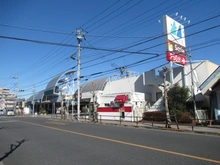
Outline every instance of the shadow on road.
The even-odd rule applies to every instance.
[[[22,145],[25,141],[26,142],[30,140],[24,139],[20,141],[15,141],[19,144],[11,144],[10,147],[10,151],[6,153],[5,154],[4,156],[0,158],[0,162],[14,152],[17,148],[21,146],[21,143]]]

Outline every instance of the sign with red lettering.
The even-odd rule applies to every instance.
[[[168,41],[168,45],[167,43],[168,46],[167,51],[170,52],[174,52],[176,54],[183,55],[181,56],[186,56],[186,51],[185,47],[182,46],[176,43],[169,40]]]
[[[170,17],[166,15],[164,17],[164,28],[165,36],[166,54],[166,59],[169,61],[183,65],[186,65],[186,48],[185,37],[184,26]]]
[[[166,58],[169,62],[170,61],[183,65],[186,65],[186,57],[175,53],[176,52],[166,52]]]

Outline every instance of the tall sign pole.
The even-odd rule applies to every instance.
[[[189,47],[189,53],[190,63],[191,77],[191,93],[193,101],[194,114],[194,118],[197,119],[198,119],[197,112],[195,95],[195,91],[194,78],[193,74],[192,59],[191,50]]]
[[[173,63],[176,63],[181,65],[184,66],[186,65],[186,48],[185,37],[184,26],[170,17],[169,16],[165,15],[163,19],[164,25],[165,40],[166,50],[166,58],[170,63],[170,77],[171,87],[172,87],[174,83],[173,76]],[[183,20],[185,21],[186,19],[185,17]],[[182,18],[182,16],[180,17]]]
[[[80,97],[81,93],[80,86],[80,57],[81,49],[80,45],[81,41],[85,38],[85,32],[84,32],[80,29],[76,29],[76,35],[78,43],[78,50],[77,67],[78,67],[77,72],[77,85],[78,89],[77,104],[77,118],[79,121],[80,117]]]

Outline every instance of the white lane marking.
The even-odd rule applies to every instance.
[[[0,121],[0,123],[11,122],[16,122],[18,120],[11,120],[7,121]],[[0,163],[0,165],[1,165],[1,164]]]

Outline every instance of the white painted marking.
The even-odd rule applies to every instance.
[[[17,120],[11,120],[7,121],[0,121],[0,123],[13,122],[17,122]],[[0,163],[0,165],[1,165],[1,164]]]

